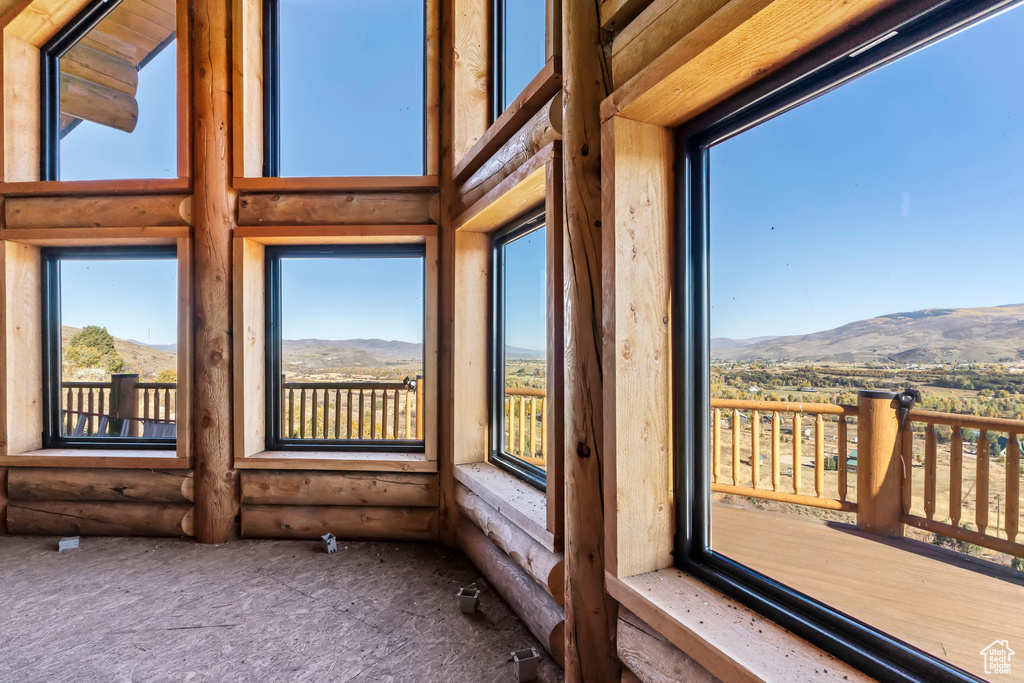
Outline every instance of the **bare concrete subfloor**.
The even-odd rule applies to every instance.
[[[339,552],[330,556],[310,541],[240,541],[219,546],[206,546],[186,541],[130,538],[83,538],[80,549],[58,554],[57,538],[0,537],[0,682],[127,681],[272,681],[500,683],[515,680],[508,660],[511,650],[533,646],[543,653],[539,682],[562,682],[562,672],[480,574],[460,553],[429,544],[339,542]],[[459,613],[454,596],[460,586],[475,582],[482,588],[481,614],[471,617]]]

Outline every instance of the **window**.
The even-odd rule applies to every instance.
[[[546,0],[494,0],[492,11],[493,31],[493,121],[501,114],[543,68],[546,61]]]
[[[546,481],[547,415],[546,390],[547,369],[546,362],[547,319],[546,306],[546,233],[544,215],[539,215],[515,224],[495,234],[493,241],[494,274],[493,295],[494,308],[493,349],[492,459],[494,463],[543,490]]]
[[[267,415],[268,450],[316,450],[416,452],[424,451],[424,342],[425,248],[419,244],[386,246],[286,247],[267,248],[267,370],[268,374]]]
[[[789,72],[766,82],[685,126],[678,136],[688,190],[679,242],[678,313],[683,325],[675,365],[679,508],[676,563],[880,680],[976,680],[993,672],[988,657],[1021,633],[1014,612],[1000,606],[1018,602],[1024,544],[1019,532],[1022,418],[1020,285],[1013,269],[979,267],[980,253],[1019,253],[1024,202],[1019,171],[1024,148],[1023,92],[1018,76],[1024,69],[1024,9],[1003,3],[977,2],[941,6],[904,23],[872,28],[825,49]]]
[[[265,176],[408,176],[425,174],[425,0],[389,0],[382,2],[360,2],[356,0],[266,0],[264,20]]]
[[[174,448],[177,430],[177,265],[175,248],[109,248],[45,249],[43,299],[44,447]]]
[[[177,177],[177,103],[176,16],[174,0],[121,0],[117,2],[94,1],[43,48],[42,85],[42,134],[41,180],[145,179]]]

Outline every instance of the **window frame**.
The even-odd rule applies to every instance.
[[[263,78],[263,153],[262,176],[266,178],[281,178],[281,151],[280,118],[281,102],[280,79],[280,0],[263,0],[262,74]],[[428,175],[429,161],[429,78],[431,67],[429,62],[430,0],[422,0],[423,7],[422,100],[423,107],[421,126],[422,133],[421,170],[420,175],[400,176],[414,178]],[[354,176],[328,176],[333,177],[377,177],[373,176],[358,175]]]
[[[677,206],[673,316],[682,323],[673,339],[673,445],[676,530],[673,542],[675,567],[691,574],[826,651],[883,681],[975,681],[980,679],[910,645],[711,549],[711,510],[709,449],[710,369],[709,193],[711,180],[707,150],[721,142],[980,21],[1019,4],[1021,0],[970,0],[962,2],[921,3],[907,16],[868,23],[678,128],[675,133]]]
[[[384,245],[339,244],[335,245],[266,245],[264,254],[265,310],[265,371],[266,375],[265,440],[264,451],[366,453],[426,453],[426,433],[423,440],[347,439],[286,439],[281,436],[282,387],[280,378],[282,373],[282,297],[281,258],[419,258],[423,265],[422,297],[423,311],[422,361],[424,365],[423,376],[427,377],[427,248],[422,242]]]
[[[505,345],[504,304],[504,247],[520,238],[547,226],[546,212],[542,209],[530,213],[491,234],[492,272],[490,299],[491,320],[490,339],[490,377],[491,391],[490,430],[491,434],[490,461],[501,469],[543,492],[547,491],[547,472],[504,451],[502,440],[504,432],[504,349]],[[545,241],[545,264],[549,256]],[[545,365],[548,360],[545,352]]]
[[[488,104],[489,108],[488,122],[490,126],[503,114],[507,107],[504,101],[506,93],[505,74],[505,11],[509,0],[490,0],[491,19],[489,29],[491,49],[491,57],[489,67],[490,95]],[[547,33],[551,28],[545,24],[544,29],[546,43],[548,39]],[[519,91],[509,100],[511,104],[523,91]],[[545,61],[551,56],[546,54]],[[543,64],[538,73],[543,71]]]
[[[156,246],[104,247],[50,247],[41,250],[42,278],[42,299],[41,312],[43,336],[42,343],[42,399],[43,421],[42,449],[64,448],[116,450],[177,450],[177,438],[133,437],[70,437],[61,435],[62,382],[60,272],[59,263],[64,260],[172,260],[178,262],[177,246]],[[180,327],[180,309],[176,313],[176,330]],[[179,298],[176,290],[175,299]]]

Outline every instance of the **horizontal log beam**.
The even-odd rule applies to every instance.
[[[344,224],[357,225],[437,223],[438,211],[437,193],[410,192],[406,193],[385,193],[255,194],[240,196],[238,202],[238,226],[274,225],[279,226],[299,226]]]
[[[193,475],[190,471],[128,470],[104,469],[20,468],[11,468],[8,479],[8,497],[15,501],[88,501],[168,503],[189,503],[193,501]]]
[[[249,470],[241,474],[242,503],[248,505],[299,505],[421,507],[437,507],[439,493],[437,474],[413,473],[358,473]]]
[[[193,506],[188,504],[106,502],[24,501],[9,501],[7,508],[8,531],[12,534],[43,535],[138,536],[170,537],[192,536],[194,532]]]
[[[459,189],[459,205],[463,210],[478,201],[523,166],[540,151],[555,141],[561,140],[562,116],[561,97],[559,93],[529,119],[523,127],[498,149],[496,153],[481,165]]]
[[[564,666],[565,638],[565,615],[562,607],[507,555],[493,543],[469,520],[462,518],[459,522],[457,532],[457,543],[529,629],[560,665]]]
[[[133,96],[120,91],[65,72],[60,77],[60,113],[68,116],[89,121],[129,133],[134,131],[138,121],[138,103]]]
[[[620,607],[617,629],[617,650],[619,659],[644,683],[672,683],[676,681],[686,681],[696,683],[716,683],[720,681],[689,656],[667,640],[626,608]]]
[[[564,555],[547,550],[527,533],[514,524],[497,510],[462,484],[456,483],[456,501],[462,513],[476,524],[492,542],[507,554],[561,605],[564,601]]]
[[[94,197],[31,197],[9,198],[4,201],[5,227],[9,229],[104,228],[189,227],[192,221],[192,196],[172,195],[137,195],[133,196]]]
[[[101,86],[115,90],[132,97],[136,96],[138,85],[138,71],[133,63],[120,59],[100,50],[79,43],[70,49],[59,61],[61,73],[81,78]]]
[[[241,511],[241,536],[247,538],[316,539],[327,533],[332,533],[339,538],[351,540],[387,540],[432,541],[437,539],[437,509],[416,507],[404,508],[398,507],[258,505],[243,505]]]

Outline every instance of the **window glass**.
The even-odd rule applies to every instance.
[[[59,180],[160,178],[177,178],[177,71],[174,0],[124,0],[58,59],[59,101]]]
[[[1024,295],[1013,255],[1024,249],[1024,86],[1024,10],[1016,8],[926,48],[710,148],[710,400],[708,422],[712,550],[981,677],[995,672],[986,667],[1024,640],[1024,625],[1010,605],[1024,605],[1024,537],[1020,533],[1020,438],[1024,431]],[[921,399],[902,426],[892,391],[920,390]]]
[[[424,0],[379,0],[371,3],[357,0],[279,0],[280,17],[280,122],[280,176],[347,176],[420,175],[424,174]]]
[[[344,256],[280,256],[280,349],[281,413],[280,439],[299,442],[317,440],[341,445],[346,440],[418,443],[422,449],[424,413],[421,409],[424,393],[424,258],[421,248],[418,253],[356,252]]]
[[[54,395],[60,398],[51,438],[71,440],[124,439],[129,440],[152,439],[172,440],[176,437],[177,375],[177,261],[171,256],[98,257],[65,253],[54,259],[52,285],[57,287],[55,322],[59,327],[59,372],[53,373]]]
[[[501,431],[500,455],[530,466],[542,477],[546,467],[546,379],[547,375],[546,358],[547,323],[546,308],[546,229],[543,225],[500,246],[501,307],[500,311],[502,336],[500,342],[503,359],[503,425]]]
[[[543,68],[546,60],[546,0],[499,0],[499,10],[503,14],[498,38],[504,57],[499,67],[499,110],[496,117],[511,103]]]

